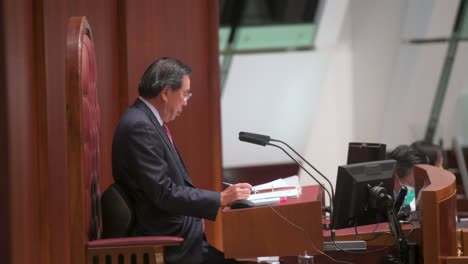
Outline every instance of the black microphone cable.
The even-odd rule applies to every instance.
[[[270,136],[259,134],[241,131],[239,134],[239,140],[246,142],[263,146],[269,145],[274,146],[280,148],[284,152],[294,161],[311,177],[326,191],[329,197],[330,207],[330,219],[333,220],[333,215],[334,189],[332,184],[328,178],[327,178],[318,170],[287,143],[280,140],[270,138]],[[307,170],[296,160],[286,151],[282,148],[275,144],[270,143],[270,141],[279,142],[286,146],[292,151],[302,160],[313,169],[323,178],[327,181],[331,189],[331,195],[330,193],[321,182],[320,182]]]
[[[317,182],[318,182],[320,186],[326,190],[330,198],[329,197],[330,209],[330,225],[332,225],[332,223],[334,216],[334,207],[333,203],[335,199],[333,198],[335,197],[333,185],[330,180],[326,177],[300,154],[288,144],[286,142],[276,139],[270,138],[270,141],[279,142],[285,145],[299,157],[316,172],[324,179],[326,180],[331,189],[331,196],[327,189],[315,178],[306,170],[302,167],[301,168],[310,176]],[[334,236],[335,231],[332,231],[332,232]],[[268,143],[266,144],[270,144],[272,143]]]
[[[265,144],[268,145],[276,147],[280,149],[288,156],[297,164],[311,177],[327,192],[329,198],[330,206],[331,206],[332,200],[332,196],[328,190],[323,184],[319,181],[307,170],[291,155],[283,148],[275,144],[266,142],[268,143]],[[294,151],[296,154],[298,153]],[[333,211],[332,209],[331,212]],[[300,156],[299,154],[298,156]],[[333,207],[329,207],[331,208]],[[331,214],[332,216],[332,213]]]
[[[279,140],[270,138],[270,141],[279,142],[285,145],[298,156],[308,165],[318,173],[321,177],[327,181],[331,189],[332,200],[334,201],[334,189],[332,184],[330,180],[326,177],[317,169],[310,163],[304,158],[295,150],[288,144],[286,142]],[[331,209],[333,205],[334,204],[330,204]],[[317,181],[316,179],[312,177],[313,179]],[[324,188],[323,185],[322,187]]]

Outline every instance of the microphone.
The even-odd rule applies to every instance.
[[[252,133],[246,132],[239,132],[239,140],[245,142],[251,143],[263,146],[267,146],[265,145],[270,142],[270,138],[269,136]]]
[[[247,132],[239,132],[239,140],[241,141],[259,145],[264,146],[268,145],[276,147],[280,149],[287,155],[309,175],[313,179],[327,192],[329,198],[330,206],[331,210],[330,211],[331,217],[333,217],[333,209],[334,191],[333,186],[329,179],[327,178],[311,164],[295,150],[291,146],[284,142],[280,140],[270,138],[270,136],[258,134]],[[317,172],[321,177],[327,181],[331,189],[331,194],[325,186],[320,182],[306,169],[295,159],[283,148],[278,145],[269,142],[269,141],[280,142],[286,146],[292,151],[302,160]]]

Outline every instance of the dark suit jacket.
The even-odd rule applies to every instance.
[[[133,202],[135,211],[135,227],[132,233],[136,235],[160,235],[184,237],[185,241],[181,246],[171,247],[166,251],[166,263],[200,263],[202,259],[202,247],[204,238],[200,218],[214,220],[220,205],[220,193],[195,188],[187,171],[176,149],[171,143],[165,131],[147,105],[142,100],[137,100],[123,116],[115,131],[112,147],[112,170],[115,181],[125,189]]]

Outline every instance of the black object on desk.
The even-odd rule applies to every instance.
[[[254,207],[255,205],[256,204],[251,201],[246,199],[241,199],[239,200],[233,201],[230,206],[231,209],[238,209]]]

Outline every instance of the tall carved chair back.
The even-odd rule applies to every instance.
[[[88,263],[98,264],[125,263],[164,263],[164,247],[183,243],[183,238],[173,237],[136,237],[101,239],[102,226],[100,196],[100,177],[101,173],[99,144],[100,132],[100,115],[98,99],[97,73],[95,52],[91,30],[86,17],[70,17],[68,26],[66,56],[66,104],[67,130],[69,210],[70,256],[71,263],[83,264]]]

